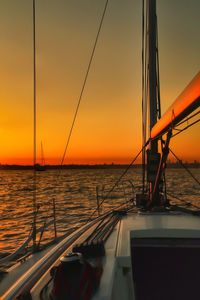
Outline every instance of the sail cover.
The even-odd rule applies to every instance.
[[[163,134],[167,132],[169,128],[172,128],[178,123],[182,120],[193,111],[199,107],[200,107],[200,71],[193,79],[185,89],[174,102],[161,118],[155,125],[152,129],[151,132],[151,138],[154,139]]]

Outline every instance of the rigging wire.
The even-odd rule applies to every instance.
[[[37,191],[37,186],[36,167],[35,169],[36,161],[36,151],[37,143],[36,145],[37,139],[37,122],[36,124],[37,118],[36,120],[37,114],[36,116],[37,110],[37,99],[36,78],[36,11],[35,0],[33,0],[33,16],[32,14],[33,22],[33,29],[32,27],[33,33],[33,251],[35,250],[36,246],[36,225],[37,205],[37,201],[36,197]]]
[[[159,50],[158,43],[158,28],[157,15],[156,18],[156,65],[157,81],[157,109],[158,119],[162,118],[161,117],[161,105],[160,88],[160,76],[159,59],[159,52],[158,48]]]
[[[110,194],[115,188],[119,183],[121,180],[125,175],[129,169],[130,168],[141,153],[146,147],[149,143],[150,140],[148,140],[145,145],[144,145],[140,151],[127,168],[124,172],[115,183],[111,189],[104,198],[98,206],[92,213],[86,223],[88,223],[91,219],[95,213],[101,206],[108,197]],[[172,154],[173,154],[186,170],[199,185],[200,185],[200,183],[192,173],[182,162],[175,154],[171,149],[169,149]],[[196,123],[200,121],[200,119],[199,119],[186,127],[182,130],[176,134],[171,137],[173,137],[183,131],[190,127]],[[161,135],[158,137],[156,138],[160,138],[163,136]],[[193,115],[193,116],[197,115],[199,112]],[[191,115],[190,119],[192,117]]]
[[[126,174],[131,167],[137,159],[142,152],[145,147],[149,144],[149,139],[146,143],[134,158],[125,170],[120,176],[114,184],[112,188],[111,188],[103,199],[99,204],[96,209],[92,212],[87,221],[86,224],[90,221],[94,214],[95,214],[105,201],[106,200],[107,200],[109,196],[114,190],[119,183]]]
[[[145,29],[144,14],[144,0],[142,2],[142,123],[143,141],[143,145],[144,145],[146,138],[146,134],[145,130],[146,125],[144,121],[145,107],[145,76],[144,55],[146,55],[146,51],[144,54],[145,44],[145,36],[144,31],[145,33],[144,27]],[[145,149],[143,149],[142,154],[142,167],[143,165],[142,174],[142,180],[143,192],[144,194],[145,182]]]
[[[87,81],[88,77],[91,67],[94,56],[98,41],[101,31],[103,23],[107,8],[109,0],[106,0],[102,16],[100,22],[98,30],[93,47],[89,62],[84,79],[83,83],[78,100],[77,106],[75,112],[72,123],[67,140],[63,155],[61,161],[60,166],[62,166],[64,162],[66,155],[67,150],[69,145],[72,134],[76,120],[79,109],[83,95]]]
[[[194,180],[197,184],[199,184],[200,187],[200,182],[194,175],[183,163],[171,149],[169,147],[169,150],[172,154],[177,160],[180,164],[188,173]]]
[[[148,14],[146,10],[145,11],[145,3],[147,3],[143,0],[142,5],[142,135],[143,139],[142,144],[143,147],[146,142],[147,130],[147,107],[148,87],[148,49],[147,44],[148,34]],[[142,180],[143,194],[145,190],[146,174],[145,163],[146,165],[146,157],[145,148],[143,148],[142,155],[142,167],[143,165],[142,174]]]
[[[58,172],[56,180],[56,184],[57,184],[61,174],[61,169],[64,163],[66,156],[66,155],[71,138],[75,124],[79,110],[80,106],[83,96],[87,82],[91,67],[94,57],[98,42],[102,27],[103,23],[106,13],[109,1],[110,0],[106,0],[103,11],[100,21],[97,33],[88,64],[83,82],[78,99],[77,104],[72,122],[67,139],[63,154],[61,160],[60,164],[60,168]],[[55,237],[57,237],[56,222],[56,207],[55,198],[53,198],[53,211],[54,225]]]
[[[190,206],[197,209],[200,209],[200,207],[193,204],[182,199],[183,198],[178,198],[180,197],[173,195],[175,194],[172,195],[171,193],[167,192],[167,196],[168,195],[173,198],[180,201],[181,203],[182,201],[185,205]]]
[[[116,206],[114,207],[116,208],[111,208],[107,210],[105,211],[107,212],[104,212],[103,216],[105,216],[105,217],[110,215],[110,219],[113,218],[113,217],[116,212],[120,212],[122,210],[128,212],[131,208],[131,210],[133,209],[131,205],[132,205],[133,202],[131,198],[130,200],[124,202]],[[104,219],[102,219],[102,220],[97,227],[101,227],[102,221],[104,222]],[[130,207],[127,207],[127,203],[128,205],[130,202]],[[100,217],[96,217],[94,220],[99,218]],[[95,228],[94,233],[96,230]],[[92,232],[91,236],[93,234]],[[87,222],[86,225],[88,222],[87,220]]]
[[[196,123],[200,122],[200,117],[199,119],[190,124],[182,129],[178,132],[172,135],[172,138],[176,136],[182,132],[189,128],[195,124],[198,124]]]
[[[176,133],[171,136],[171,138],[172,138],[184,131],[194,125],[198,123],[199,121],[200,123],[200,119],[197,119],[197,120],[187,126],[182,129],[181,129]],[[166,132],[162,133],[157,136],[153,138],[151,138],[151,140],[160,139],[161,139],[164,134],[167,134],[168,131],[172,129],[177,130],[177,128],[169,128]],[[186,121],[185,119],[184,122]],[[194,115],[195,117],[195,114]]]
[[[63,155],[61,161],[60,166],[62,166],[64,162],[72,134],[76,120],[81,102],[82,98],[85,88],[90,70],[97,44],[101,30],[106,11],[108,3],[108,0],[107,0],[105,4],[104,10],[102,16],[97,34],[89,62],[86,72],[86,73],[81,90],[78,100],[77,106],[75,112],[72,123],[67,140]],[[149,142],[148,140],[144,145],[141,150],[125,171],[120,177],[117,181],[113,187],[108,193],[99,205],[98,209],[108,197],[118,184],[127,172],[137,158],[140,154],[145,148]],[[142,80],[143,86],[143,87],[147,87],[148,83],[147,75],[144,72]],[[146,71],[148,67],[146,61],[146,55],[144,60],[144,53],[143,51],[142,57],[142,61],[143,67],[145,64],[145,72]],[[144,51],[145,44],[144,39],[144,38],[143,36],[142,47]],[[97,211],[95,210],[89,218],[88,222],[94,214]],[[144,98],[144,94],[148,94],[146,89],[146,93],[143,91],[145,90],[144,88],[142,92]],[[144,106],[142,106],[143,112],[143,113],[147,114],[144,108]],[[145,127],[145,134],[146,132],[146,125],[143,124],[143,131]],[[180,131],[182,131],[193,125],[193,123],[182,130]],[[160,95],[159,96],[159,101],[158,106],[160,109]],[[156,93],[160,94],[160,90]],[[143,8],[144,6],[144,0],[143,1]],[[143,31],[144,29],[144,23],[143,24]],[[160,116],[160,111],[159,114]],[[173,135],[174,136],[177,134]],[[59,177],[60,173],[58,176]],[[144,18],[143,21],[144,22]]]
[[[189,117],[184,120],[176,125],[176,127],[181,125],[185,123],[186,122],[187,122],[194,117],[199,114],[200,114],[200,109],[199,111],[193,114]]]

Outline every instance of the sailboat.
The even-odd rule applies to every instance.
[[[45,161],[44,154],[43,145],[41,141],[41,163],[39,164],[40,163],[35,164],[35,170],[38,171],[45,171],[46,170],[45,165]]]
[[[176,205],[172,205],[165,189],[165,169],[170,148],[170,141],[177,132],[178,125],[182,124],[194,115],[200,106],[200,72],[196,75],[164,115],[160,117],[159,89],[157,43],[157,29],[156,0],[146,0],[146,12],[147,20],[144,52],[147,49],[143,83],[144,93],[148,98],[149,106],[149,121],[150,135],[147,140],[144,136],[142,149],[143,155],[143,161],[147,164],[143,169],[143,186],[140,193],[138,193],[131,198],[128,204],[123,204],[93,219],[94,213],[98,211],[105,198],[99,203],[96,210],[89,218],[87,223],[77,230],[43,252],[36,253],[16,266],[11,268],[0,283],[1,300],[22,299],[68,299],[68,283],[64,275],[59,277],[60,289],[64,289],[65,296],[61,297],[55,294],[55,279],[59,269],[64,263],[67,270],[73,271],[73,265],[69,266],[66,262],[77,261],[81,254],[86,262],[92,266],[96,266],[100,263],[101,274],[99,280],[98,285],[90,295],[92,300],[126,300],[130,299],[143,300],[149,299],[156,300],[199,299],[200,241],[200,211]],[[72,284],[76,292],[84,293],[87,288],[84,284],[89,285],[88,280],[80,279],[81,274],[77,274],[76,281]],[[69,299],[86,299],[72,297]],[[80,288],[80,281],[83,283]]]

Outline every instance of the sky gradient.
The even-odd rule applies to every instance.
[[[105,19],[79,112],[76,124],[66,157],[65,163],[129,163],[141,148],[141,0],[110,0]],[[105,1],[93,0],[36,0],[36,33],[37,55],[37,124],[38,160],[40,160],[40,142],[43,142],[46,163],[59,164],[63,152],[78,99],[104,5]],[[0,74],[0,97],[1,101],[0,120],[0,162],[11,164],[31,164],[33,149],[33,105],[32,30],[32,0],[0,0],[0,34],[1,38],[0,59],[1,63]],[[157,8],[159,29],[159,47],[162,113],[166,110],[200,69],[200,21],[199,17],[200,5],[200,0],[157,0]],[[200,160],[200,125],[198,124],[172,141],[172,149],[183,160]]]

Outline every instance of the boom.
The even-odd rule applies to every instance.
[[[154,126],[151,131],[151,139],[155,139],[159,136],[164,134],[165,133],[171,128],[171,129],[188,115],[200,106],[200,71],[193,79],[185,89],[179,96],[165,113],[162,117]]]

